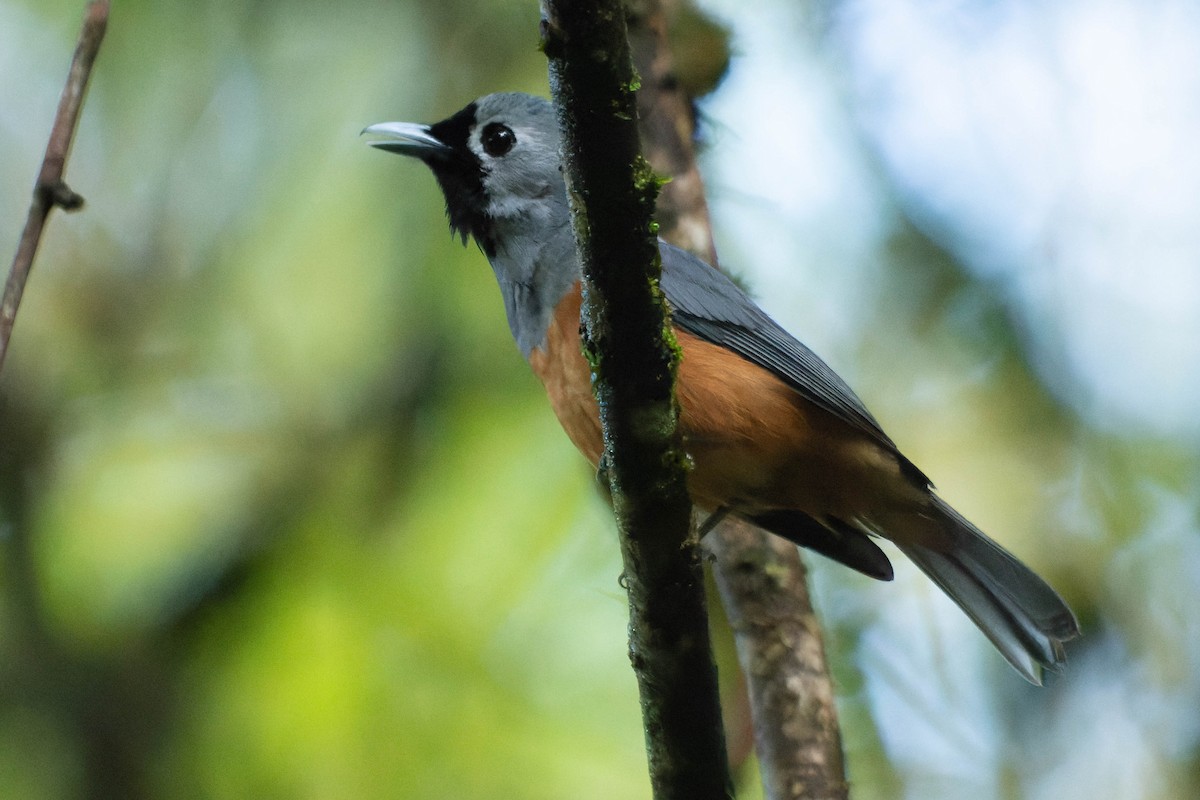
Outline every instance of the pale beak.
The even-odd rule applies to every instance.
[[[370,146],[383,150],[424,159],[449,154],[453,149],[432,135],[429,126],[417,123],[397,122],[386,122],[369,126],[362,131],[362,135],[368,134],[381,137],[367,142]]]

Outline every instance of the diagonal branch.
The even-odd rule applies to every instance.
[[[774,800],[799,797],[844,799],[848,793],[832,682],[824,652],[821,627],[812,606],[806,582],[806,569],[795,546],[738,520],[726,520],[704,540],[713,557],[713,575],[727,615],[733,627],[740,665],[746,677],[755,743],[766,798]],[[691,139],[693,126],[690,103],[674,70],[667,38],[667,3],[656,0],[634,0],[630,31],[636,63],[644,84],[638,96],[644,144],[654,168],[674,176],[658,205],[663,237],[716,265],[709,216]]]
[[[637,135],[636,86],[621,0],[544,0],[542,34],[563,138],[564,164],[584,282],[584,348],[592,366],[606,444],[605,459],[620,536],[630,607],[630,656],[639,685],[652,789],[657,800],[722,800],[732,793],[726,758],[715,667],[710,646],[699,546],[690,526],[691,504],[686,488],[686,459],[676,427],[678,412],[672,385],[678,357],[658,279],[661,269],[652,214],[659,183],[640,154]]]
[[[722,524],[706,541],[715,559],[714,575],[735,636],[739,661],[745,673],[750,696],[755,743],[765,795],[770,800],[814,799],[843,800],[848,794],[835,700],[825,655],[820,623],[812,606],[806,581],[806,569],[794,545],[741,522]]]
[[[35,185],[27,219],[6,283],[0,309],[0,370],[4,363],[16,315],[48,215],[55,205],[71,212],[83,206],[83,198],[73,192],[63,180],[65,164],[82,105],[87,84],[105,32],[110,6],[109,0],[89,0],[82,27],[39,174]]]

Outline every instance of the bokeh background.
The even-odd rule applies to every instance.
[[[0,384],[0,796],[7,798],[648,798],[634,680],[627,665],[619,557],[608,514],[509,338],[497,292],[482,254],[449,238],[436,185],[419,165],[365,148],[358,131],[384,119],[435,121],[489,90],[547,91],[532,0],[346,0],[341,3],[117,0],[67,174],[87,209],[51,220]],[[1183,0],[853,0],[830,2],[704,0],[701,11],[726,29],[733,58],[723,84],[700,105],[702,158],[724,266],[742,277],[772,314],[829,360],[953,503],[1051,580],[1077,609],[1086,635],[1071,646],[1069,670],[1040,689],[1024,684],[948,602],[909,568],[884,586],[810,558],[836,679],[855,798],[1184,798],[1200,796],[1200,556],[1197,514],[1200,378],[1200,4]],[[82,2],[0,0],[0,253],[13,253],[79,23]],[[711,38],[682,33],[681,54],[709,56]],[[740,770],[740,797],[760,796],[752,763]]]

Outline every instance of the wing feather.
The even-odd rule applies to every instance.
[[[805,398],[871,438],[898,457],[905,471],[917,482],[929,486],[930,482],[898,449],[854,392],[825,362],[768,316],[729,278],[688,252],[660,241],[662,261],[662,288],[671,308],[674,323],[684,330],[709,342],[726,348],[772,372]]]

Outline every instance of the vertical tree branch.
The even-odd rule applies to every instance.
[[[2,369],[16,316],[36,251],[49,213],[55,206],[74,211],[82,206],[84,200],[63,182],[65,164],[81,108],[87,84],[105,32],[109,10],[109,0],[91,0],[86,8],[82,27],[35,187],[27,219],[9,274],[0,306],[0,369]]]
[[[621,542],[630,608],[630,656],[639,685],[651,782],[655,798],[686,800],[724,799],[731,794],[713,657],[710,648],[699,546],[690,528],[691,506],[686,489],[686,459],[676,427],[678,412],[673,390],[677,354],[658,281],[661,270],[652,214],[659,183],[639,153],[634,76],[621,0],[544,0],[542,38],[563,137],[564,164],[584,282],[584,347],[592,366],[606,444],[605,460]]]
[[[848,794],[834,694],[823,645],[821,628],[812,606],[806,582],[806,572],[797,547],[738,520],[728,520],[707,536],[705,544],[714,557],[713,574],[734,633],[739,657],[749,691],[755,743],[767,800],[791,798],[845,798]],[[716,265],[708,210],[692,144],[693,122],[691,103],[673,72],[673,61],[667,39],[668,12],[660,0],[631,0],[630,40],[643,85],[639,95],[643,141],[653,168],[673,177],[658,205],[663,237]]]

